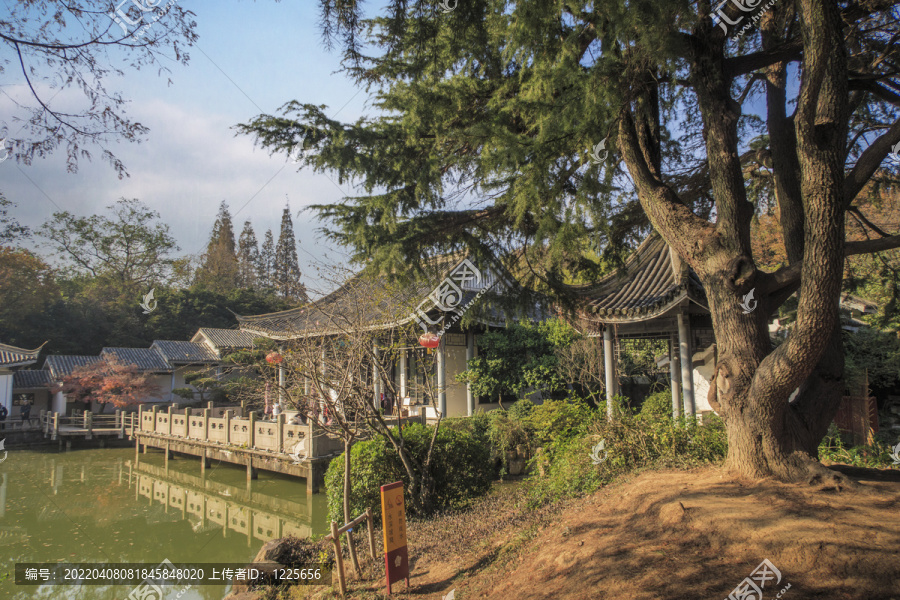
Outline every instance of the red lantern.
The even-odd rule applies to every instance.
[[[280,364],[283,360],[282,356],[276,352],[270,352],[266,357],[266,361],[271,364]]]
[[[426,332],[420,336],[418,340],[419,344],[427,348],[437,348],[440,344],[440,338],[436,333]]]

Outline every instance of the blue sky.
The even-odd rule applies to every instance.
[[[158,76],[155,69],[127,70],[124,77],[107,80],[108,88],[121,91],[130,101],[128,114],[152,130],[144,143],[113,143],[110,149],[125,162],[131,177],[119,180],[111,167],[95,158],[93,162],[81,161],[77,175],[66,172],[64,151],[26,166],[9,161],[0,164],[0,190],[19,206],[13,212],[20,222],[35,228],[60,209],[79,214],[97,214],[121,197],[138,198],[162,215],[185,254],[203,250],[220,202],[225,199],[234,215],[236,235],[249,218],[261,243],[265,230],[271,228],[277,237],[283,207],[289,199],[300,251],[301,267],[323,257],[338,258],[342,252],[328,245],[315,230],[322,225],[308,212],[298,214],[305,205],[336,202],[353,191],[345,184],[341,189],[329,176],[298,170],[286,156],[270,156],[245,136],[235,137],[232,127],[261,113],[272,113],[289,100],[328,105],[328,114],[346,122],[373,112],[366,105],[367,95],[341,73],[339,51],[325,51],[318,26],[318,2],[312,0],[275,2],[267,0],[220,3],[179,0],[180,5],[196,13],[198,45],[190,49],[191,61],[187,68],[173,63],[171,75]],[[0,82],[3,95],[21,95],[21,80],[8,71]],[[14,110],[9,98],[0,96],[0,117],[14,128]],[[90,148],[95,157],[100,154],[97,148]]]

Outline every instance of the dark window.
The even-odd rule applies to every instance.
[[[20,393],[13,395],[13,399],[12,406],[21,406],[27,402],[28,403],[33,405],[35,400],[35,393]]]

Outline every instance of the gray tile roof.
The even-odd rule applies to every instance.
[[[27,350],[4,344],[0,344],[0,366],[12,366],[32,364],[37,361],[40,352],[40,348],[33,350]]]
[[[705,296],[699,279],[692,270],[686,269],[676,273],[673,264],[673,251],[658,234],[652,233],[633,253],[622,268],[593,284],[581,288],[578,292],[581,297],[580,317],[584,320],[603,323],[622,323],[646,320],[661,315],[686,298],[691,298],[706,306]]]
[[[192,342],[197,342],[204,338],[216,348],[223,348],[227,349],[238,348],[251,348],[253,345],[253,340],[258,336],[244,331],[232,329],[206,328],[200,328],[192,339]]]
[[[31,389],[47,387],[51,382],[50,372],[46,370],[19,370],[14,373],[13,389]]]
[[[49,371],[53,380],[58,380],[62,377],[70,374],[75,368],[92,364],[100,360],[98,356],[75,355],[50,355],[46,357],[43,369]]]
[[[107,347],[102,349],[101,356],[106,355],[111,355],[115,356],[123,363],[127,365],[136,365],[139,370],[144,371],[168,373],[172,372],[172,367],[168,364],[163,356],[153,348],[129,348]]]
[[[262,315],[237,317],[241,329],[257,335],[283,340],[296,339],[308,336],[328,335],[344,331],[348,326],[369,329],[386,328],[420,320],[415,310],[419,307],[431,316],[438,311],[434,303],[426,301],[435,289],[449,278],[456,278],[465,263],[465,256],[461,254],[438,256],[429,276],[421,277],[401,287],[390,286],[384,276],[371,276],[364,270],[352,277],[338,289],[315,301],[295,309]],[[463,281],[477,281],[471,277],[460,277],[458,289],[462,291],[462,299],[457,298],[459,292],[448,287],[442,289],[447,306],[463,307],[478,294],[473,289],[494,284],[495,275],[500,285],[494,290],[499,292],[502,286],[511,284],[504,270],[492,262],[490,269],[478,275],[481,279],[480,284],[463,283]],[[349,323],[337,315],[346,315],[353,321]]]
[[[214,363],[220,360],[213,350],[207,345],[202,343],[185,341],[155,340],[150,348],[157,350],[169,364],[179,364]]]

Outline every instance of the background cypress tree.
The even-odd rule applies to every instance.
[[[296,241],[289,207],[285,207],[282,217],[281,228],[275,254],[274,282],[277,292],[284,298],[304,302],[308,301],[304,285],[300,281],[301,275],[296,248]]]
[[[276,253],[275,252],[275,245],[271,228],[265,232],[264,241],[260,251],[258,263],[258,285],[262,288],[274,288],[273,276]]]
[[[195,276],[195,284],[209,290],[225,293],[238,287],[238,264],[235,249],[235,239],[232,220],[226,201],[222,201],[211,234],[205,254],[201,257],[201,265],[198,269]]]
[[[258,270],[260,254],[256,237],[250,221],[246,220],[238,242],[238,280],[239,286],[243,288],[258,286]]]

